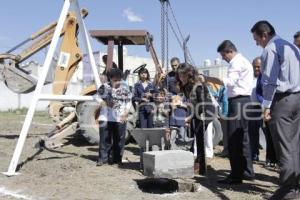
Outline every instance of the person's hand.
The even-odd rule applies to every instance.
[[[166,74],[165,73],[161,73],[159,78],[160,80],[164,80],[166,78]]]
[[[189,117],[185,118],[184,122],[185,120],[185,126],[188,127],[189,127],[191,122],[191,118],[187,118]]]
[[[170,128],[166,128],[165,131],[165,136],[167,141],[170,141],[171,137],[171,132]]]
[[[178,95],[174,95],[176,96],[172,96],[172,100],[171,105],[173,110],[177,108],[178,105],[179,107],[182,103],[182,100],[180,96]]]
[[[268,122],[271,118],[271,112],[269,108],[265,108],[263,114],[263,118],[265,122]]]
[[[140,99],[144,102],[149,102],[149,99],[145,98]]]
[[[128,114],[127,113],[120,116],[120,122],[122,123],[126,123],[128,118]]]
[[[152,96],[153,95],[149,92],[148,92],[144,94],[146,95],[145,96],[148,98]]]
[[[201,83],[205,83],[206,80],[205,79],[204,75],[199,75],[199,79]]]
[[[191,122],[191,118],[187,117],[185,119],[185,123],[190,123]]]

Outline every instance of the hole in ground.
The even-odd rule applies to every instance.
[[[173,179],[159,178],[147,178],[145,179],[135,180],[140,190],[146,193],[157,194],[161,194],[179,192],[195,192],[195,187],[194,183],[186,181],[182,181],[182,179],[179,183],[178,181]]]

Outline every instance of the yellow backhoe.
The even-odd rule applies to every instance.
[[[100,107],[96,103],[86,102],[76,102],[72,105],[75,109],[66,116],[63,112],[63,107],[71,105],[60,101],[51,101],[49,107],[49,113],[55,124],[55,128],[44,138],[42,143],[48,148],[55,148],[63,145],[65,138],[73,134],[79,130],[90,143],[95,144],[99,143],[99,138],[97,118],[99,113]],[[0,70],[4,82],[8,88],[14,92],[21,94],[32,92],[35,88],[37,81],[30,73],[21,67],[21,63],[44,48],[49,45],[53,36],[57,23],[55,22],[38,31],[26,40],[10,50],[0,55]],[[53,84],[52,93],[56,95],[65,94],[70,80],[77,68],[79,63],[82,59],[83,55],[78,45],[77,34],[78,36],[78,26],[75,13],[69,11],[61,35],[61,43],[58,60],[50,77],[54,75],[54,79],[47,82]],[[123,70],[123,45],[145,45],[146,50],[150,52],[156,67],[156,77],[159,77],[162,73],[152,42],[152,37],[146,30],[96,30],[90,32],[91,36],[103,44],[107,46],[107,56],[108,54],[107,64],[108,70],[112,65],[114,44],[118,46],[118,67]],[[96,93],[97,89],[94,84],[83,89],[81,95],[92,95]],[[130,134],[130,130],[135,127],[135,113],[133,109],[127,127],[128,137]],[[30,42],[27,48],[17,54],[12,53]],[[81,12],[82,16],[86,17],[88,13],[84,8]]]

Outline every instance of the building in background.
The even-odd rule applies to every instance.
[[[199,67],[197,67],[199,73],[204,74],[206,76],[216,77],[220,79],[223,79],[227,74],[227,66],[223,64],[221,59],[220,58],[216,58],[213,63],[208,59],[204,61],[204,65]]]

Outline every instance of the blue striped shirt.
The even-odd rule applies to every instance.
[[[263,94],[263,99],[264,99],[262,104],[264,108],[270,108],[274,97],[275,93],[281,93],[288,92],[292,93],[300,91],[300,54],[299,50],[296,46],[281,38],[275,35],[269,42],[264,49],[261,57],[262,61],[262,72]]]

